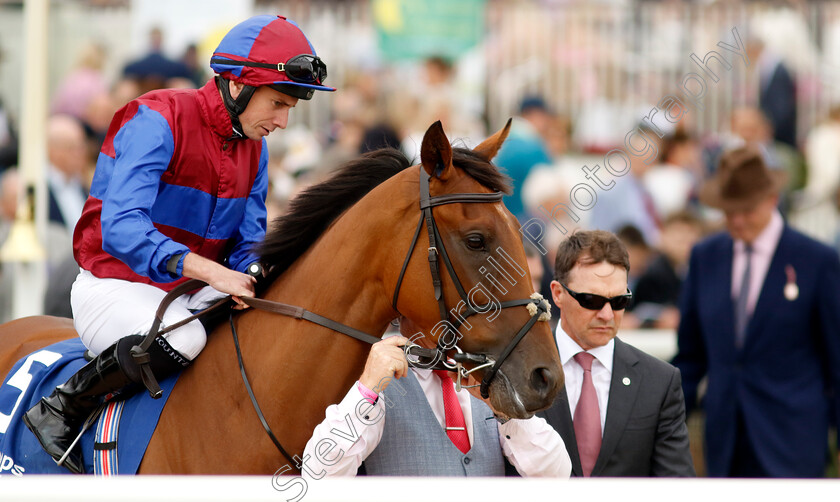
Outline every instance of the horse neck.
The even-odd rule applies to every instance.
[[[396,314],[390,306],[393,285],[416,222],[417,185],[399,184],[392,179],[379,186],[347,211],[266,291],[265,299],[296,305],[362,331],[376,335],[382,333],[388,322]],[[262,409],[287,451],[301,453],[314,428],[323,418],[327,406],[340,400],[361,372],[369,345],[308,322],[249,308],[236,322],[240,336],[243,356],[247,364],[254,392],[260,398]],[[231,468],[242,473],[270,473],[276,470],[279,455],[254,419],[252,408],[238,378],[231,338],[223,333],[215,333],[193,368],[182,376],[161,418],[161,424],[147,450],[142,472],[225,472]],[[225,431],[226,442],[205,442],[199,428],[192,426],[197,416],[211,430]],[[201,444],[201,462],[193,461],[195,444]],[[238,404],[219,414],[219,402]],[[172,458],[175,443],[178,451],[186,452],[176,463]],[[414,200],[404,200],[413,190]],[[219,373],[231,376],[220,380]],[[217,396],[210,400],[201,396]]]
[[[343,214],[325,232],[265,293],[266,299],[297,305],[371,334],[381,333],[387,324],[396,314],[391,306],[395,269],[401,265],[402,257],[406,252],[415,223],[412,208],[416,207],[417,195],[402,182],[407,173],[403,172],[373,190]],[[415,169],[406,169],[412,172],[416,176]]]

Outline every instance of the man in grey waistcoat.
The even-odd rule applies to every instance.
[[[324,421],[316,427],[302,457],[302,476],[318,480],[325,476],[352,476],[357,474],[411,476],[505,476],[505,458],[522,476],[546,476],[568,478],[571,472],[571,461],[561,436],[543,419],[535,416],[526,420],[497,418],[486,403],[465,390],[455,392],[453,382],[448,375],[429,370],[409,367],[402,348],[408,340],[395,334],[373,345],[362,374],[341,402],[328,407]],[[400,324],[403,334],[411,332],[405,320]]]

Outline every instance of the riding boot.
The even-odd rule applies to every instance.
[[[133,334],[118,341],[85,365],[65,383],[57,387],[49,397],[42,398],[37,404],[24,414],[24,423],[35,435],[44,449],[58,462],[79,434],[84,421],[104,402],[107,395],[116,393],[116,397],[121,399],[129,397],[142,388],[139,367],[130,355],[130,348],[141,343],[143,336]],[[156,377],[162,379],[185,367],[190,362],[169,346],[165,339],[159,337],[149,348],[150,365]],[[81,456],[72,450],[62,465],[74,473],[80,474],[85,471]]]

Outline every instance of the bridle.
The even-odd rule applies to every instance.
[[[473,305],[450,260],[433,214],[433,207],[455,203],[493,203],[501,201],[504,194],[498,191],[490,193],[464,193],[430,196],[429,186],[430,176],[420,168],[420,203],[421,215],[396,284],[392,304],[395,311],[399,312],[397,305],[401,284],[425,221],[429,241],[428,259],[434,290],[434,296],[438,303],[441,322],[450,324],[456,333],[464,320],[473,315],[487,311],[492,304],[489,302],[480,306]],[[458,337],[454,337],[451,343],[439,334],[436,349],[426,349],[410,342],[404,348],[407,358],[413,367],[443,369],[456,372],[458,377],[456,383],[457,390],[466,387],[461,382],[473,372],[490,367],[479,385],[481,396],[485,399],[489,397],[489,386],[503,363],[533,325],[540,320],[548,320],[550,308],[548,302],[535,292],[530,298],[499,302],[499,308],[506,308],[533,305],[529,310],[531,317],[495,360],[484,354],[475,354],[462,351],[457,345]],[[465,306],[464,312],[451,317],[447,310],[441,281],[439,261],[443,262],[456,289]],[[446,353],[454,349],[456,353],[452,355],[453,364],[448,362]],[[464,363],[475,364],[473,368],[468,370],[464,367]]]
[[[438,303],[441,321],[449,323],[456,332],[465,318],[485,311],[492,303],[476,306],[471,304],[467,293],[457,275],[447,253],[432,211],[433,207],[455,203],[493,203],[501,201],[504,193],[464,193],[429,196],[429,176],[420,168],[420,202],[421,216],[400,272],[393,296],[392,307],[398,312],[397,304],[403,279],[424,223],[429,237],[428,259],[431,272],[435,298]],[[495,360],[485,355],[463,352],[457,345],[457,338],[450,344],[439,334],[436,349],[427,349],[410,342],[403,348],[410,366],[421,368],[454,371],[458,375],[456,386],[458,390],[468,387],[461,384],[472,372],[489,367],[480,385],[480,393],[485,399],[489,397],[489,386],[503,363],[525,335],[537,321],[550,319],[550,304],[536,292],[530,298],[500,302],[500,308],[526,306],[532,316]],[[132,355],[140,367],[143,383],[154,399],[160,397],[162,392],[149,366],[148,348],[156,337],[171,331],[228,303],[231,297],[226,297],[201,312],[161,329],[163,315],[171,302],[178,297],[207,283],[193,279],[181,284],[168,293],[161,302],[150,330],[142,342],[131,349]],[[373,345],[382,339],[297,306],[258,298],[241,297],[243,301],[253,308],[308,321]],[[229,321],[242,377],[247,391],[263,427],[281,454],[294,464],[293,458],[282,446],[265,419],[246,374],[232,310]],[[443,262],[466,309],[451,321],[445,302],[440,274],[439,259]],[[449,363],[446,354],[452,350],[457,352],[451,356],[454,363]],[[472,369],[465,369],[463,363],[475,364]]]

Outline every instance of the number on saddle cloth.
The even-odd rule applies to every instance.
[[[71,474],[67,469],[57,466],[54,460],[42,448],[39,442],[24,424],[21,418],[24,412],[30,408],[77,372],[86,363],[84,356],[86,349],[79,338],[75,338],[46,347],[27,356],[16,363],[0,388],[0,475],[47,474]],[[115,461],[114,455],[119,456],[119,473],[124,474],[136,473],[164,406],[177,380],[176,374],[160,382],[164,398],[153,400],[145,393],[140,393],[124,401],[121,423],[118,427],[120,441],[111,457]],[[91,427],[82,437],[78,447],[82,453],[86,472],[94,472],[94,456],[95,428]],[[110,423],[108,427],[117,428],[116,424]]]

